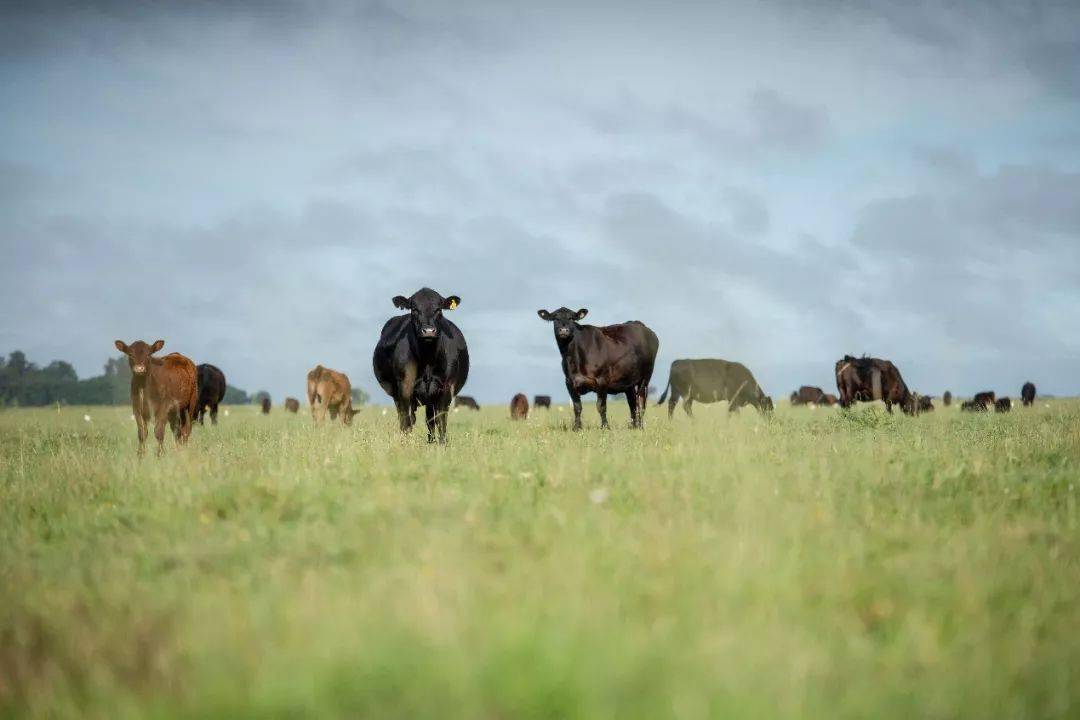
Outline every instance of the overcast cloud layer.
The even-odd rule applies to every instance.
[[[1016,394],[1026,379],[1055,394],[1076,394],[1080,349],[1080,4],[837,2],[829,3],[580,3],[190,3],[49,2],[0,9],[0,352],[23,349],[38,363],[67,358],[83,376],[98,374],[116,339],[166,339],[166,347],[221,366],[235,386],[302,397],[304,373],[317,362],[342,370],[382,401],[369,360],[382,323],[395,312],[389,299],[428,286],[463,299],[451,318],[466,332],[474,365],[466,392],[500,404],[518,390],[565,396],[551,326],[535,317],[537,308],[586,307],[597,325],[640,318],[662,339],[654,385],[665,384],[669,361],[682,356],[742,360],[775,397],[805,383],[832,387],[832,363],[845,352],[892,358],[915,390]]]

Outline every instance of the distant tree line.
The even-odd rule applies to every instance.
[[[72,365],[64,361],[54,361],[43,368],[28,361],[23,351],[14,351],[5,359],[0,356],[0,406],[43,406],[56,404],[83,405],[122,405],[130,403],[130,368],[126,357],[122,355],[106,362],[103,375],[79,380]],[[229,385],[223,402],[230,404],[244,404],[251,401],[246,392]]]

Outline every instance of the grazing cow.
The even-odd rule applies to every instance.
[[[397,296],[392,299],[394,306],[409,313],[391,318],[384,326],[373,356],[374,373],[380,385],[395,402],[401,431],[409,432],[415,423],[415,410],[422,405],[425,409],[429,443],[434,441],[437,427],[440,443],[445,443],[448,412],[453,399],[466,383],[469,369],[469,357],[465,338],[457,326],[442,315],[444,311],[456,309],[462,300],[456,296],[444,297],[434,290],[423,288],[410,297]]]
[[[994,410],[998,413],[1006,413],[1010,411],[1012,406],[1011,399],[1008,397],[997,398],[994,404]]]
[[[749,370],[740,363],[717,359],[676,359],[671,365],[668,383],[657,403],[662,405],[670,390],[671,395],[668,405],[670,419],[680,398],[685,398],[683,405],[686,414],[692,417],[692,404],[694,400],[706,403],[728,400],[730,413],[737,410],[743,405],[752,405],[765,414],[773,410],[772,399],[766,396]]]
[[[843,359],[836,362],[835,371],[840,406],[847,409],[856,401],[867,402],[883,399],[887,412],[892,413],[892,405],[897,403],[906,414],[917,414],[918,406],[914,395],[909,391],[898,370],[891,361],[875,358],[865,357],[857,358],[846,354]]]
[[[1027,407],[1033,405],[1036,395],[1036,386],[1028,380],[1022,387],[1021,395],[1023,406]]]
[[[510,405],[511,420],[523,420],[527,419],[529,408],[529,404],[526,396],[522,393],[517,393],[512,399]]]
[[[968,412],[987,412],[988,408],[985,404],[971,400],[962,402],[960,407],[961,411]]]
[[[151,356],[165,345],[163,340],[158,340],[151,345],[139,340],[129,345],[120,340],[115,340],[115,347],[127,356],[132,374],[130,387],[133,413],[137,422],[138,452],[142,456],[147,435],[147,423],[152,414],[155,421],[155,437],[158,443],[157,453],[162,454],[165,423],[169,424],[178,445],[186,442],[190,434],[198,397],[197,369],[192,361],[179,353],[172,353],[162,358],[155,358]]]
[[[307,374],[307,396],[311,409],[313,421],[318,424],[324,421],[328,412],[332,421],[340,414],[344,425],[350,425],[354,416],[359,411],[352,408],[351,384],[348,377],[344,373],[324,367],[320,363]]]
[[[824,394],[822,398],[822,404],[830,407],[834,406],[838,403],[838,399],[836,395],[832,394]]]
[[[470,396],[458,395],[455,399],[454,403],[455,407],[462,407],[469,408],[476,411],[480,411],[480,407],[474,398]]]
[[[264,396],[261,401],[261,410],[262,414],[267,415],[271,412],[271,401],[268,396]]]
[[[975,394],[972,401],[981,404],[988,410],[995,405],[996,400],[994,391],[984,391]]]
[[[801,386],[797,392],[793,392],[791,396],[791,405],[821,404],[825,404],[824,401],[825,394],[821,388],[812,386]]]
[[[918,396],[918,409],[920,413],[932,411],[935,409],[933,405],[931,396]]]
[[[534,398],[533,405],[534,409],[544,408],[549,409],[551,408],[551,396],[545,395],[535,395]]]
[[[204,417],[208,406],[212,424],[217,425],[218,407],[224,397],[227,385],[223,372],[215,366],[210,364],[199,364],[197,368],[197,382],[198,390],[196,410],[196,418],[200,424],[204,426]]]
[[[953,397],[951,391],[946,390],[942,397],[943,406],[947,407],[951,406]]]
[[[298,413],[300,405],[299,400],[295,398],[291,397],[287,397],[284,402],[284,407],[286,411],[294,414]]]
[[[562,307],[555,311],[537,310],[538,317],[553,324],[554,336],[560,353],[566,386],[574,407],[574,430],[581,430],[581,394],[595,391],[602,428],[608,428],[606,404],[608,394],[625,393],[630,410],[633,428],[642,428],[647,401],[648,389],[659,345],[658,338],[650,328],[638,321],[606,326],[597,326],[578,324],[589,313],[585,308],[575,311]]]

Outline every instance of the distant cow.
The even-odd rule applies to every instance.
[[[510,409],[511,419],[516,420],[523,420],[527,419],[529,409],[529,405],[526,395],[519,393],[512,398],[510,405]]]
[[[985,409],[989,410],[991,408],[995,406],[995,393],[992,391],[985,391],[974,394],[972,401],[983,405]]]
[[[227,385],[223,372],[215,366],[210,364],[199,364],[197,368],[197,384],[198,388],[196,410],[196,418],[200,424],[204,426],[204,417],[208,407],[212,424],[217,425],[218,407],[225,395]]]
[[[421,406],[425,408],[429,442],[434,442],[437,427],[440,443],[445,443],[448,412],[453,399],[466,383],[469,369],[469,356],[465,338],[457,326],[442,315],[444,311],[456,309],[462,300],[456,296],[444,297],[434,290],[423,288],[410,297],[397,296],[392,299],[394,306],[409,313],[391,318],[384,326],[373,356],[374,373],[383,390],[394,399],[401,431],[409,432],[415,423],[415,410]]]
[[[824,400],[825,394],[821,388],[812,386],[801,386],[797,392],[792,393],[791,400],[791,405],[824,404]]]
[[[867,401],[884,400],[887,412],[892,413],[892,406],[897,403],[906,414],[917,414],[918,408],[914,396],[908,389],[895,365],[891,361],[875,358],[865,357],[857,358],[846,354],[843,359],[836,362],[835,370],[840,406],[848,409],[855,401]]]
[[[953,397],[951,391],[946,390],[942,397],[942,402],[945,407],[951,406]]]
[[[934,411],[934,407],[931,396],[918,396],[918,408],[919,412],[925,412]]]
[[[545,395],[535,395],[534,397],[533,406],[535,409],[542,408],[551,409],[551,396]]]
[[[566,386],[574,407],[574,430],[581,430],[581,394],[595,392],[597,396],[596,406],[600,415],[602,428],[608,428],[606,409],[607,394],[625,393],[630,410],[633,428],[643,427],[649,385],[659,345],[658,338],[650,328],[638,321],[606,326],[597,326],[578,324],[588,313],[587,309],[571,310],[563,306],[556,311],[538,310],[538,317],[553,324],[554,336],[560,353]]]
[[[824,394],[822,398],[822,404],[829,406],[834,406],[838,403],[838,399],[836,395],[832,394]]]
[[[186,442],[189,436],[198,398],[196,365],[189,359],[178,353],[172,353],[160,359],[151,356],[165,345],[163,340],[158,340],[151,345],[139,340],[129,345],[120,340],[115,340],[115,347],[127,356],[132,375],[130,384],[132,409],[137,425],[138,451],[140,455],[144,452],[148,420],[152,414],[155,421],[155,437],[158,443],[157,451],[159,456],[163,450],[164,429],[167,421],[179,445]]]
[[[729,413],[745,405],[752,405],[765,414],[773,410],[772,400],[764,394],[751,372],[741,363],[717,359],[676,359],[671,366],[668,384],[657,402],[662,405],[670,390],[668,405],[670,419],[680,398],[685,398],[683,405],[686,414],[692,417],[692,405],[695,400],[704,403],[729,401]]]
[[[284,407],[286,411],[295,414],[298,412],[300,405],[299,400],[295,398],[291,397],[287,397],[284,402]]]
[[[480,407],[474,398],[470,396],[458,395],[455,399],[454,403],[455,407],[462,407],[469,408],[476,411],[480,411]]]
[[[271,412],[271,401],[268,396],[264,396],[261,401],[261,410],[262,414],[267,415]]]
[[[1027,407],[1033,405],[1036,395],[1036,386],[1028,380],[1022,387],[1021,395],[1023,406]]]
[[[354,416],[358,411],[352,408],[351,382],[344,373],[324,367],[320,364],[307,373],[307,396],[311,410],[313,421],[318,424],[324,421],[328,412],[332,421],[340,414],[344,425],[350,425]]]
[[[987,412],[988,408],[985,404],[971,400],[962,402],[960,407],[961,411],[968,412]]]
[[[1003,397],[997,399],[994,404],[995,412],[1001,413],[1005,413],[1011,410],[1012,403],[1009,397]]]

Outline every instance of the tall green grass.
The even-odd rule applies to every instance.
[[[962,415],[954,408],[912,419],[867,406],[851,411],[781,407],[770,421],[749,410],[728,418],[725,406],[697,406],[694,421],[650,408],[644,432],[630,431],[625,403],[609,403],[613,429],[602,432],[590,406],[584,433],[569,432],[570,411],[534,411],[526,423],[510,423],[506,407],[454,413],[445,449],[398,433],[394,414],[366,407],[350,426],[313,427],[309,417],[233,407],[218,427],[196,428],[189,446],[138,461],[131,413],[123,408],[0,411],[0,715],[18,717],[705,718],[709,717],[948,718],[1080,717],[1080,401],[1056,401],[1006,415]]]

